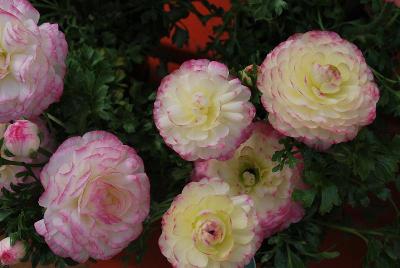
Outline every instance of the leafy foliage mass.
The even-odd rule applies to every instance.
[[[257,106],[257,120],[267,120],[267,114],[261,104],[256,84],[257,68],[269,51],[294,33],[317,29],[336,31],[361,49],[373,71],[381,92],[377,118],[371,126],[362,130],[354,141],[336,145],[324,153],[316,152],[290,138],[283,139],[284,150],[275,153],[276,172],[286,165],[294,166],[300,153],[304,160],[304,179],[309,189],[294,192],[293,198],[303,203],[307,210],[304,220],[266,240],[257,255],[257,260],[265,267],[306,267],[306,262],[338,257],[339,253],[332,247],[325,251],[319,249],[326,229],[334,229],[362,239],[368,248],[364,267],[400,267],[400,213],[392,194],[400,190],[398,171],[400,155],[400,136],[396,136],[400,113],[400,8],[380,0],[232,0],[230,9],[224,12],[207,1],[125,0],[32,0],[42,15],[41,20],[58,23],[65,34],[69,45],[68,68],[64,93],[60,103],[53,105],[44,115],[59,144],[72,135],[81,135],[90,130],[101,129],[113,132],[124,142],[136,148],[143,159],[152,184],[152,207],[141,237],[127,248],[127,253],[134,253],[139,259],[145,249],[147,239],[175,195],[180,192],[189,177],[192,167],[165,146],[153,124],[152,110],[157,82],[150,80],[147,56],[162,56],[159,39],[172,33],[172,40],[179,48],[187,42],[189,35],[181,20],[193,12],[204,23],[214,17],[220,17],[222,22],[216,27],[206,52],[214,58],[227,63],[244,83],[252,89],[252,102]],[[38,182],[33,182],[12,186],[13,193],[4,189],[0,200],[0,230],[14,240],[29,241],[28,257],[33,265],[53,263],[60,268],[74,263],[53,255],[41,237],[34,232],[33,223],[43,216],[42,208],[36,203],[43,190]],[[349,216],[348,209],[358,209],[370,215],[387,208],[397,215],[386,227],[370,224],[356,225]],[[205,13],[198,10],[198,4],[202,4],[209,12]],[[30,179],[34,173],[28,171],[20,175]],[[250,70],[242,71],[247,65],[254,65]]]

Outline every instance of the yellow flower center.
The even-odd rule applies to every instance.
[[[257,185],[262,184],[268,187],[269,186],[276,183],[269,183],[273,179],[270,172],[272,168],[268,160],[264,158],[256,152],[253,147],[248,146],[244,146],[241,150],[239,154],[238,160],[239,183],[241,188],[244,193],[251,193]]]
[[[231,222],[229,215],[222,211],[205,212],[203,211],[196,219],[193,225],[193,234],[196,248],[201,252],[208,255],[212,258],[218,260],[225,258],[229,253],[233,245],[233,241],[231,231],[232,227]]]
[[[313,83],[312,89],[320,96],[325,96],[325,94],[332,94],[336,93],[340,90],[340,86],[342,82],[341,74],[338,68],[332,65],[328,64],[327,65],[313,64],[311,71],[311,79]]]
[[[9,72],[10,56],[6,51],[0,48],[0,79],[2,79],[6,76],[7,76]]]

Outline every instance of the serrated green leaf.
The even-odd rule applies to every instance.
[[[319,211],[321,214],[325,214],[331,211],[334,206],[337,206],[341,204],[341,200],[338,191],[337,187],[334,185],[329,185],[323,188],[322,187],[321,196],[321,203]]]

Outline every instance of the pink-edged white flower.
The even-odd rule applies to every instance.
[[[262,122],[256,122],[251,127],[252,133],[249,139],[238,148],[232,158],[226,161],[212,160],[195,162],[195,168],[193,174],[193,180],[197,180],[205,177],[211,178],[217,176],[224,180],[230,187],[230,194],[235,195],[248,194],[254,202],[255,207],[264,236],[269,236],[288,227],[292,223],[300,221],[304,214],[304,210],[301,205],[291,200],[291,195],[294,189],[304,187],[300,175],[302,168],[302,162],[292,169],[287,166],[282,170],[278,172],[271,171],[277,164],[272,159],[273,154],[277,151],[283,149],[283,145],[279,144],[279,140],[283,137],[269,125]]]
[[[10,184],[16,184],[24,182],[30,182],[32,178],[24,181],[24,178],[16,175],[27,170],[23,166],[10,165],[2,165],[0,168],[0,196],[1,194],[1,189],[5,188],[11,191]],[[45,122],[41,118],[37,117],[35,118],[29,119],[29,122],[36,125],[40,134],[41,138],[40,144],[42,148],[43,148],[49,152],[53,152],[54,146],[54,140],[52,136],[46,126]],[[3,146],[0,150],[1,157],[8,160],[29,163],[42,163],[48,159],[47,157],[41,154],[34,158],[14,155],[16,156],[11,157],[5,152],[6,150],[5,142],[3,142]],[[11,126],[9,124],[0,124],[0,139],[4,138],[5,131]],[[33,168],[33,171],[38,177],[40,173],[40,168]]]
[[[4,145],[6,149],[14,155],[18,157],[28,157],[33,154],[36,153],[39,148],[40,144],[39,129],[37,125],[27,120],[18,120],[8,126],[4,134]]]
[[[116,136],[103,131],[92,131],[81,137],[73,137],[67,140],[58,148],[42,171],[40,178],[45,191],[39,200],[39,204],[46,209],[43,219],[35,223],[35,229],[44,239],[54,253],[63,257],[69,257],[78,262],[83,263],[90,257],[97,259],[109,259],[118,253],[139,236],[142,230],[142,223],[148,214],[150,202],[150,187],[148,178],[144,171],[142,160],[131,147],[122,144]]]
[[[392,3],[396,5],[398,7],[400,7],[400,0],[385,0],[385,2]]]
[[[223,63],[204,60],[191,60],[182,64],[180,68],[163,79],[159,88],[154,106],[154,117],[155,123],[166,143],[186,160],[190,161],[214,158],[227,159],[232,153],[248,136],[246,130],[255,115],[255,108],[249,101],[251,93],[249,89],[241,84],[240,80],[229,77],[229,70]]]
[[[11,241],[10,237],[7,237],[0,241],[0,264],[6,266],[18,264],[25,256],[26,254],[26,248],[23,242],[20,241],[16,241],[14,245],[11,245]]]
[[[39,115],[52,103],[59,99],[63,90],[63,81],[66,67],[64,62],[67,54],[67,44],[63,33],[60,32],[57,25],[46,23],[38,27],[39,13],[27,0],[0,0],[0,31],[1,35],[0,44],[0,122],[6,122],[24,117],[30,117]]]
[[[10,190],[10,184],[12,183],[16,184],[22,182],[22,178],[18,178],[16,175],[21,172],[25,171],[24,167],[19,166],[3,165],[1,166],[0,167],[0,197],[2,194],[1,189],[4,188]],[[8,124],[0,124],[0,139],[2,139],[6,130]],[[0,154],[2,158],[10,160],[13,160],[13,158],[6,156],[4,152],[4,146],[3,144],[3,148],[0,148]]]
[[[258,230],[258,222],[251,198],[247,195],[229,196],[230,188],[228,184],[217,178],[213,178],[187,184],[181,194],[176,197],[168,211],[164,215],[162,221],[162,233],[158,243],[162,253],[174,267],[183,268],[191,268],[210,267],[217,268],[244,267],[252,258],[261,243],[262,238]]]
[[[373,76],[360,50],[353,44],[343,39],[334,32],[318,31],[312,31],[302,34],[294,35],[271,51],[262,64],[257,83],[259,89],[262,93],[262,102],[269,114],[269,120],[273,127],[283,134],[297,139],[316,149],[323,150],[328,148],[333,144],[351,140],[355,137],[361,127],[370,124],[376,117],[376,104],[379,98],[379,91],[373,80]]]

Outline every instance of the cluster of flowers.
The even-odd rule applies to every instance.
[[[150,186],[141,159],[133,149],[122,144],[116,136],[103,131],[95,131],[87,133],[82,137],[72,137],[65,141],[52,155],[50,159],[44,157],[54,151],[53,140],[44,122],[39,117],[47,107],[61,97],[63,90],[63,81],[66,69],[65,61],[68,49],[64,34],[59,31],[57,25],[45,23],[38,27],[39,13],[27,0],[0,0],[0,124],[1,152],[2,164],[0,168],[0,188],[11,190],[10,184],[27,182],[17,174],[24,172],[27,164],[48,162],[42,169],[32,168],[32,177],[38,177],[45,190],[38,203],[45,208],[44,218],[35,223],[35,229],[45,240],[53,252],[63,257],[69,257],[79,262],[84,262],[90,257],[97,259],[108,259],[118,253],[141,234],[143,220],[148,216],[150,201]],[[25,244],[30,241],[13,241],[8,236],[0,242],[0,265],[12,265],[18,263],[26,254]],[[31,118],[28,120],[19,120],[22,118]]]
[[[155,123],[166,143],[183,158],[195,162],[191,181],[175,199],[163,218],[162,231],[159,243],[162,252],[174,267],[243,267],[253,258],[262,240],[302,219],[304,212],[302,206],[290,199],[294,189],[306,188],[301,179],[302,165],[301,156],[297,156],[299,165],[293,168],[285,167],[280,172],[274,172],[273,154],[284,147],[278,141],[285,136],[290,136],[318,150],[325,150],[334,144],[353,139],[361,127],[371,123],[375,117],[379,91],[373,80],[373,76],[358,48],[333,32],[313,31],[304,34],[296,34],[270,52],[258,70],[257,85],[262,94],[261,100],[268,113],[268,123],[259,121],[254,123],[255,109],[249,101],[252,92],[238,80],[230,76],[228,68],[221,63],[205,60],[193,60],[183,63],[179,69],[164,78],[159,88],[154,108]]]
[[[283,147],[278,141],[285,136],[293,137],[318,150],[324,150],[335,144],[353,139],[360,128],[374,121],[379,91],[373,80],[373,76],[358,48],[332,32],[313,31],[292,36],[269,53],[259,69],[257,85],[262,94],[262,102],[268,113],[269,124],[261,121],[254,122],[256,108],[250,103],[251,91],[240,80],[232,77],[224,64],[207,60],[193,60],[183,63],[180,68],[163,79],[154,106],[154,121],[166,143],[185,160],[195,162],[191,181],[175,199],[162,219],[162,234],[159,240],[161,250],[174,267],[242,267],[249,262],[264,239],[302,219],[304,212],[302,206],[291,199],[292,191],[306,188],[301,179],[302,161],[298,154],[298,164],[295,168],[284,167],[280,172],[273,172],[272,154]],[[142,223],[149,213],[150,199],[150,186],[142,160],[133,148],[122,144],[118,137],[103,131],[92,131],[80,137],[72,137],[63,142],[52,155],[42,170],[35,170],[45,190],[38,203],[45,208],[44,218],[35,223],[35,229],[44,239],[54,253],[82,263],[89,259],[109,259],[118,253],[142,232]],[[9,188],[10,183],[21,183],[16,176],[24,167],[12,165],[14,160],[29,163],[38,159],[37,152],[41,150],[54,151],[50,135],[41,119],[19,120],[38,116],[62,95],[67,47],[64,35],[58,31],[58,26],[46,23],[38,27],[39,13],[25,0],[0,0],[0,123],[0,133],[3,140],[0,156],[10,164],[0,166],[0,188]],[[6,237],[0,244],[0,262],[4,265],[14,264],[25,255],[24,241],[13,243]]]

